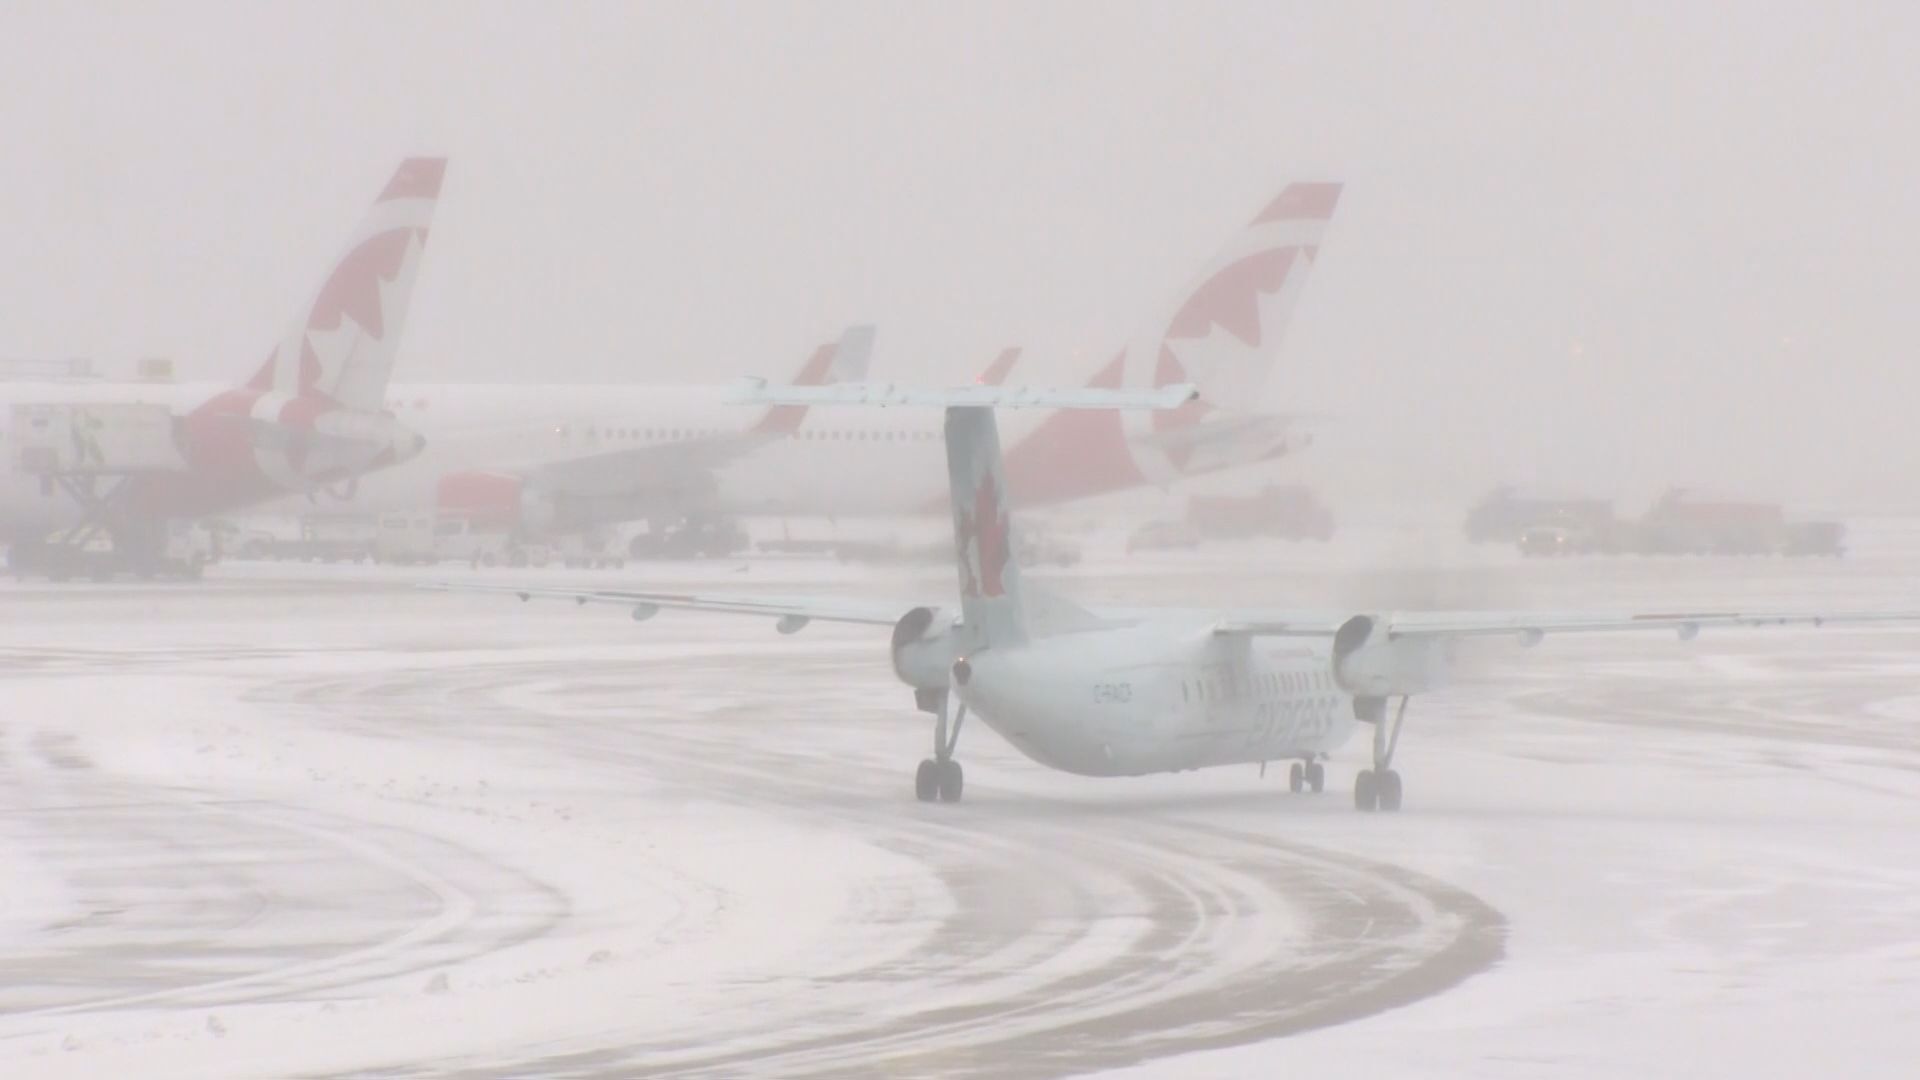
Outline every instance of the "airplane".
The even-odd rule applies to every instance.
[[[432,450],[416,464],[363,484],[349,507],[371,512],[440,510],[499,521],[518,521],[534,532],[660,518],[695,528],[704,520],[756,514],[849,517],[938,511],[939,426],[896,416],[842,420],[798,413],[775,431],[763,428],[725,400],[725,385],[396,385],[389,396],[389,410],[426,434]],[[1193,282],[1090,378],[1091,387],[1148,386],[1191,380],[1219,391],[1221,400],[1251,401],[1272,368],[1280,341],[1311,270],[1342,190],[1338,183],[1304,182],[1289,184],[1207,261]],[[1296,418],[1194,404],[1151,424],[1122,425],[1109,415],[1086,422],[1070,413],[1023,422],[1009,462],[1016,498],[1023,506],[1058,502],[1265,461],[1299,449],[1309,441]],[[996,358],[979,381],[1004,381],[1020,352],[1010,349]],[[863,379],[864,362],[834,373],[835,382]],[[861,484],[842,481],[857,470]]]
[[[379,507],[432,505],[436,512],[516,527],[534,536],[585,530],[608,523],[653,519],[689,519],[686,529],[697,530],[703,523],[685,510],[709,500],[714,472],[761,449],[791,439],[806,421],[806,408],[773,405],[752,422],[700,425],[689,420],[711,410],[723,387],[526,387],[396,388],[396,407],[416,400],[423,412],[435,402],[452,407],[436,414],[486,417],[476,424],[450,423],[418,469],[392,474],[366,486],[368,501]],[[872,325],[855,325],[813,351],[795,377],[794,385],[860,381],[866,377],[874,338]],[[634,426],[648,416],[660,418],[657,430]],[[433,482],[430,500],[421,486]]]
[[[9,460],[0,464],[0,535],[15,571],[58,566],[65,551],[104,531],[131,570],[151,566],[167,523],[247,506],[289,491],[305,494],[351,485],[367,473],[394,467],[421,454],[424,439],[384,408],[390,376],[445,172],[445,159],[420,157],[399,163],[316,294],[251,378],[240,384],[56,381],[0,383],[0,442],[7,443]]]
[[[995,408],[1175,410],[1192,404],[1194,388],[1178,384],[1152,391],[1027,389],[980,386],[918,392],[888,385],[794,388],[747,384],[741,402],[942,409],[959,604],[870,601],[440,582],[425,588],[619,606],[643,621],[668,608],[773,618],[778,632],[793,634],[818,621],[889,628],[891,669],[934,722],[933,754],[917,766],[914,791],[921,801],[956,802],[962,797],[965,776],[955,753],[965,718],[974,714],[1031,760],[1046,767],[1096,778],[1290,761],[1290,790],[1322,792],[1328,757],[1360,729],[1370,729],[1370,763],[1354,777],[1353,803],[1359,811],[1398,811],[1405,791],[1393,762],[1411,698],[1441,685],[1458,641],[1489,636],[1537,646],[1548,635],[1662,630],[1688,641],[1705,628],[1920,623],[1920,611],[1760,613],[1730,611],[1333,613],[1176,610],[1101,613],[1080,607],[1024,581],[1012,538],[1010,480],[1000,451]]]

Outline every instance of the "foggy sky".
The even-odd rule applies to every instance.
[[[1506,479],[1645,497],[1669,480],[1809,499],[1920,506],[1919,374],[1920,14],[1911,4],[1290,4],[1243,3],[509,5],[505,4],[20,4],[1,5],[0,356],[93,356],[108,367],[166,354],[187,377],[244,378],[286,326],[399,156],[442,152],[453,159],[402,351],[403,380],[682,381],[788,371],[845,321],[877,321],[881,375],[965,377],[1006,343],[1029,346],[1028,378],[1083,372],[1119,347],[1211,251],[1289,179],[1338,178],[1348,186],[1269,390],[1267,405],[1340,418],[1292,475],[1372,500]]]

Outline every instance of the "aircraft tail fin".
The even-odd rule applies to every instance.
[[[856,383],[866,381],[869,369],[876,330],[873,324],[861,324],[847,327],[837,343],[828,375],[828,381],[836,383]]]
[[[1191,384],[1199,386],[1203,398],[1132,424],[1112,413],[1062,413],[1046,418],[1012,449],[1012,470],[1022,505],[1065,501],[1146,484],[1165,484],[1181,476],[1220,466],[1215,459],[1195,457],[1190,434],[1223,410],[1244,411],[1257,402],[1277,358],[1280,342],[1305,284],[1342,191],[1339,182],[1299,182],[1288,185],[1210,258],[1190,286],[1090,378],[1088,388],[1112,389]]]
[[[801,387],[810,387],[864,382],[868,371],[876,328],[870,324],[848,326],[837,341],[821,344],[804,364],[791,385]],[[753,430],[760,435],[788,436],[799,430],[808,412],[807,405],[776,404],[770,405]]]
[[[984,645],[1018,644],[1028,637],[1021,597],[1020,570],[1014,550],[1012,526],[994,411],[991,407],[965,406],[946,409],[945,434],[955,546],[963,618]]]
[[[305,313],[278,344],[248,385],[252,389],[295,397],[320,397],[353,411],[382,411],[416,277],[444,177],[446,158],[421,158],[402,160],[365,216]]]
[[[1157,320],[1127,349],[1125,385],[1161,385],[1190,382],[1200,387],[1206,399],[1217,403],[1256,401],[1275,365],[1281,343],[1310,274],[1342,190],[1340,182],[1296,182],[1288,185],[1205,263],[1190,285],[1178,295],[1169,315]],[[1151,379],[1143,378],[1151,363]]]
[[[1022,347],[1014,346],[1003,349],[975,381],[981,385],[994,386],[1004,385],[1023,352]]]

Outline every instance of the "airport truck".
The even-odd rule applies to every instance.
[[[1465,536],[1474,543],[1517,543],[1526,531],[1546,526],[1557,527],[1602,543],[1612,536],[1619,523],[1610,500],[1527,492],[1510,485],[1503,485],[1490,492],[1470,509],[1464,523]]]
[[[1520,530],[1516,543],[1521,553],[1532,556],[1584,554],[1705,555],[1842,556],[1845,552],[1845,526],[1837,521],[1795,519],[1778,504],[1704,496],[1687,489],[1670,489],[1640,517],[1622,521],[1608,516],[1570,514],[1556,507]]]
[[[1649,554],[1838,556],[1844,553],[1844,525],[1835,521],[1795,520],[1778,504],[1703,496],[1689,489],[1670,489],[1635,523],[1634,551]]]

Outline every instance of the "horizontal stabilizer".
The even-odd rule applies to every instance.
[[[729,402],[747,405],[770,405],[971,408],[1130,409],[1153,410],[1175,409],[1199,397],[1195,386],[1183,383],[1148,389],[1056,388],[973,385],[943,388],[908,387],[891,383],[849,383],[819,386],[774,386],[759,378],[742,379],[728,397]]]

